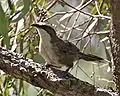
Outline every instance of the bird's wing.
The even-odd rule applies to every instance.
[[[60,51],[61,55],[76,55],[79,51],[79,49],[73,44],[67,41],[60,40],[57,42],[53,43],[53,45],[54,47],[55,45],[54,50],[59,51]],[[57,53],[59,53],[58,51]]]
[[[62,41],[62,40],[58,42],[55,42],[55,44],[57,47],[56,48],[54,47],[56,51],[56,55],[57,54],[60,56],[61,55],[66,58],[68,57],[69,58],[74,58],[74,60],[82,59],[88,61],[97,61],[102,62],[104,59],[100,57],[90,54],[86,54],[79,51],[79,50],[74,44],[67,41]]]

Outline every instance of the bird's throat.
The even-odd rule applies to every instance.
[[[41,30],[40,34],[39,32],[40,37],[39,50],[39,51],[43,57],[46,61],[47,62],[50,64],[53,64],[54,66],[55,62],[53,61],[56,61],[57,57],[56,59],[56,54],[55,56],[53,49],[52,51],[52,47],[51,38],[49,34],[43,30]],[[54,60],[54,59],[55,59],[56,60]]]

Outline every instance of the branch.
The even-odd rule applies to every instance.
[[[80,80],[74,77],[70,74],[63,71],[58,70],[56,69],[46,68],[46,67],[34,62],[30,59],[27,59],[23,57],[23,55],[17,53],[11,52],[8,50],[4,48],[0,47],[0,69],[4,71],[6,73],[11,75],[16,78],[23,80],[35,86],[39,87],[44,88],[52,92],[57,96],[118,96],[117,94],[110,92],[104,89],[100,89],[96,88],[92,85],[86,82]]]

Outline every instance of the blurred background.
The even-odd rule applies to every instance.
[[[31,24],[41,22],[45,22],[50,25],[56,30],[58,37],[64,40],[68,40],[73,43],[79,48],[81,52],[93,54],[106,59],[107,60],[111,62],[105,62],[101,63],[95,62],[88,62],[81,60],[74,62],[74,66],[70,71],[70,73],[81,80],[88,82],[98,87],[115,90],[115,85],[113,81],[113,74],[112,76],[114,65],[113,67],[111,52],[111,42],[109,38],[110,29],[111,23],[111,16],[109,0],[0,0],[0,46],[6,47],[8,49],[15,52],[24,54],[26,58],[28,58],[32,59],[36,62],[41,63],[39,64],[44,64],[44,59],[40,54],[38,49],[40,37],[35,29],[31,27]],[[5,73],[1,71],[0,74],[0,96],[54,96],[54,94],[53,94],[47,90],[33,86],[21,80],[16,79]]]

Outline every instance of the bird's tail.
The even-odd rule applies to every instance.
[[[86,60],[86,61],[90,61],[103,62],[106,60],[102,58],[91,54],[85,54],[80,52],[78,56],[80,60],[81,59]]]

